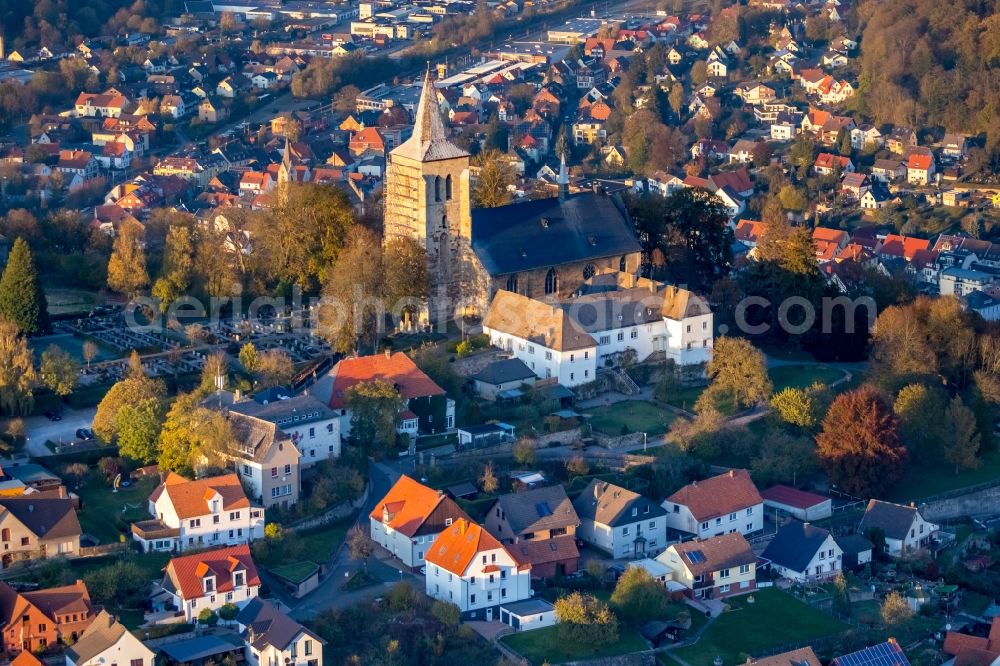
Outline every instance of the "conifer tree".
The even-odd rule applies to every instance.
[[[9,256],[7,265],[0,280],[0,315],[14,323],[22,334],[32,335],[43,331],[48,325],[47,303],[28,244],[23,238],[19,237],[14,243]]]

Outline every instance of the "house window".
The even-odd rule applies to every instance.
[[[715,520],[715,522],[716,526],[717,526],[721,525],[722,519],[721,517],[717,517]]]
[[[558,275],[553,268],[550,268],[545,277],[544,292],[546,295],[554,293],[558,291],[559,283]]]
[[[278,475],[278,468],[276,467],[272,467],[271,470],[271,477],[275,479]]]
[[[753,531],[753,524],[751,523],[747,523],[746,526],[745,530],[746,532],[750,532]]]
[[[235,511],[237,512],[231,512],[229,517],[231,521],[236,521],[240,519],[241,515],[239,511]]]
[[[445,180],[445,196],[446,200],[452,200],[452,179],[451,175],[448,175]]]
[[[287,463],[284,467],[284,474],[288,476],[291,472],[291,465]]]
[[[130,666],[143,666],[143,659],[139,658],[140,659],[134,659],[130,660]]]
[[[728,593],[730,590],[730,586],[727,584],[720,586],[720,593]]]
[[[628,528],[627,526],[622,528],[622,534],[623,536],[627,536],[629,533],[629,526]]]
[[[437,203],[441,201],[441,180],[440,176],[436,176],[434,180],[434,199]]]
[[[21,540],[21,546],[28,546],[30,541],[29,537],[22,537]]]
[[[656,522],[654,521],[650,521],[648,525],[649,529],[652,530],[656,528]]]
[[[620,331],[617,335],[617,340],[619,341],[623,341],[624,339],[624,332]]]
[[[315,428],[313,427],[312,426],[309,430],[309,436],[310,438],[314,438],[315,436]]]
[[[826,558],[826,552],[824,551],[820,551],[819,554],[819,559],[822,560]]]
[[[729,577],[730,575],[730,569],[727,568],[725,569],[720,570],[719,575],[720,579],[724,579]]]
[[[735,521],[737,518],[737,513],[734,512],[729,515],[729,520],[731,521]]]
[[[506,283],[506,290],[512,292],[517,293],[518,289],[518,274],[513,274],[508,277]]]
[[[452,524],[453,520],[452,518],[446,518],[445,520],[445,524],[446,526],[450,526]]]
[[[221,519],[221,516],[217,515],[214,515],[213,518],[213,524],[219,524]]]
[[[311,656],[313,651],[312,641],[308,639],[304,643],[303,648],[303,652],[305,656]]]
[[[746,509],[746,515],[749,516],[753,514],[753,507],[750,507]]]
[[[630,338],[633,339],[633,340],[638,338],[638,331],[636,330],[632,330],[630,334]]]
[[[701,529],[705,530],[709,529],[709,522],[706,521],[701,523]]]
[[[476,596],[475,594],[471,594],[470,597],[470,602],[471,604],[475,604],[476,602]]]
[[[601,345],[606,345],[610,344],[610,336],[608,335],[603,335],[602,337],[601,335],[599,341]]]
[[[576,373],[570,373],[570,380],[573,381],[575,379],[574,374]]]
[[[545,351],[545,359],[548,360],[552,360],[552,352],[550,351]]]

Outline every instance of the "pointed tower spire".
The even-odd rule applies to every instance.
[[[448,140],[445,131],[436,91],[431,74],[431,67],[428,61],[419,102],[414,119],[413,133],[410,138],[391,153],[422,161],[428,161],[468,156],[467,152],[457,147]]]
[[[564,200],[568,194],[569,179],[565,157],[565,153],[562,153],[561,158],[559,173],[557,181],[558,187],[558,195],[560,200]]]

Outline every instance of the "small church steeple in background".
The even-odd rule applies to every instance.
[[[561,201],[566,199],[568,195],[569,183],[569,179],[565,157],[565,153],[562,153],[559,172],[557,181],[558,187],[558,197]]]

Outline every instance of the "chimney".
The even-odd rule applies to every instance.
[[[730,478],[735,478],[735,470],[731,469],[730,468],[729,473]]]
[[[916,508],[916,505],[914,501],[911,501],[909,505],[912,508]]]
[[[387,347],[384,351],[385,357],[388,358],[386,359],[391,358],[392,353],[391,348]]]

